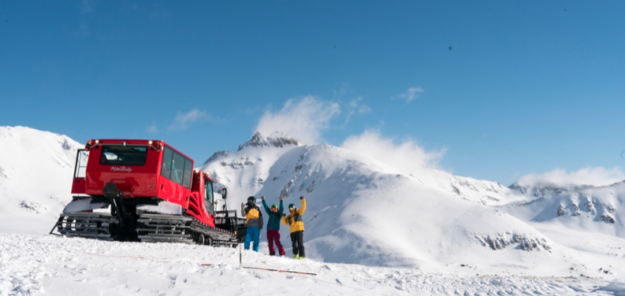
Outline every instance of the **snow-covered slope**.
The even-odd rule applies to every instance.
[[[556,295],[560,296],[585,295],[625,295],[625,284],[596,277],[581,276],[577,273],[566,277],[540,277],[523,275],[497,274],[480,268],[455,266],[444,272],[423,268],[390,268],[328,263],[311,260],[293,260],[288,258],[270,257],[265,254],[246,251],[242,255],[244,267],[266,268],[317,274],[309,275],[243,268],[239,263],[239,255],[237,249],[178,244],[106,242],[76,238],[72,239],[50,236],[0,234],[0,295],[225,295],[412,295]]]
[[[488,181],[456,176],[440,170],[428,169],[408,174],[368,156],[325,144],[304,145],[294,139],[278,134],[267,137],[257,134],[235,152],[217,152],[200,167],[214,176],[218,188],[225,186],[230,189],[229,209],[237,209],[249,195],[265,195],[270,203],[276,203],[279,195],[286,197],[285,206],[292,202],[299,207],[299,196],[305,196],[309,202],[304,218],[306,227],[305,240],[308,257],[326,262],[357,263],[372,266],[403,266],[439,269],[462,267],[477,273],[489,272],[502,274],[563,275],[580,274],[618,278],[625,272],[625,240],[622,235],[622,217],[623,184],[601,187],[585,187],[574,191],[538,197]],[[2,127],[0,131],[0,206],[0,232],[47,233],[64,205],[71,200],[70,188],[76,151],[81,145],[64,136],[20,127]],[[283,227],[282,243],[289,247],[288,228]],[[573,203],[580,209],[581,216],[571,210]],[[584,206],[589,197],[594,211]],[[605,213],[611,213],[615,223],[610,223]],[[561,204],[564,215],[556,215]]]
[[[17,127],[0,127],[0,201],[0,232],[17,232],[44,233],[46,228],[51,229],[61,210],[72,199],[70,194],[74,164],[77,151],[82,146],[73,140],[66,136],[19,126]]]
[[[314,145],[243,145],[237,152],[220,152],[212,156],[201,169],[212,173],[216,181],[230,189],[229,208],[237,208],[249,195],[266,196],[270,203],[276,203],[279,195],[285,197],[285,206],[292,202],[299,207],[299,196],[307,197],[308,206],[304,219],[306,227],[305,238],[309,257],[331,262],[343,262],[382,266],[411,266],[429,264],[436,266],[456,263],[496,265],[500,262],[514,262],[521,265],[540,260],[544,262],[558,259],[551,253],[563,250],[530,226],[505,212],[485,205],[503,203],[510,189],[496,183],[454,176],[445,172],[431,169],[420,175],[407,175],[372,158],[326,144]],[[251,142],[272,142],[257,134]]]

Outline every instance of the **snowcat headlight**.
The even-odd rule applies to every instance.
[[[153,143],[152,139],[151,141],[150,139],[148,142],[149,145],[152,145]]]
[[[95,142],[96,145],[99,144],[99,140],[96,139]]]

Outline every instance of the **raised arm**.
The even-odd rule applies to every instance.
[[[287,215],[283,214],[281,220],[283,225],[288,225],[287,218],[286,220],[286,216]]]
[[[265,210],[268,215],[271,214],[271,209],[268,207],[266,202],[264,198],[263,197],[262,202],[263,206]]]
[[[282,215],[284,211],[283,202],[282,198],[280,197],[279,207],[278,211],[279,215]]]
[[[302,196],[300,197],[301,201],[301,207],[298,211],[299,215],[303,215],[306,209],[306,201],[304,197]]]

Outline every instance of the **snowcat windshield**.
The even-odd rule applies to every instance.
[[[143,146],[102,146],[102,153],[100,157],[100,164],[105,165],[119,165],[138,166],[142,166],[145,164],[147,155],[147,147]]]

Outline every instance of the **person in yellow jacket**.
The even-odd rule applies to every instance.
[[[290,226],[290,235],[292,243],[293,257],[297,259],[305,259],[305,250],[303,242],[304,226],[302,216],[306,209],[306,199],[302,196],[300,197],[301,203],[301,209],[294,208],[294,204],[290,204],[289,207],[290,215],[283,214],[282,219],[282,224]]]
[[[256,204],[255,205],[256,200],[254,196],[250,196],[247,201],[247,207],[243,204],[241,205],[243,214],[245,212],[246,220],[247,231],[244,244],[244,248],[249,251],[250,247],[250,244],[253,240],[253,245],[252,247],[254,251],[258,252],[259,248],[260,235],[260,231],[263,225],[263,220],[262,213]]]

